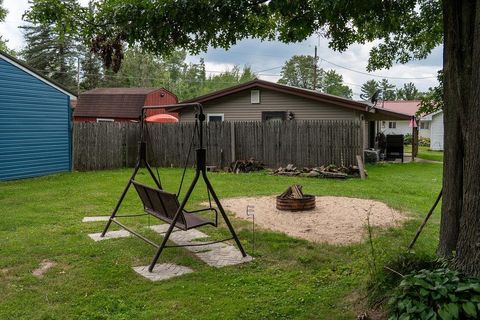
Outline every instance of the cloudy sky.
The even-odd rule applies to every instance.
[[[318,45],[319,67],[325,69],[334,69],[343,76],[345,82],[354,91],[354,98],[358,98],[361,85],[368,80],[373,79],[379,80],[383,77],[387,77],[389,81],[401,87],[405,82],[412,82],[421,90],[426,90],[436,84],[435,76],[442,64],[442,48],[436,48],[427,60],[415,61],[404,65],[398,64],[388,70],[379,70],[369,74],[366,69],[369,51],[373,44],[359,45],[353,45],[346,52],[340,53],[329,50],[327,40],[323,38],[312,37],[303,42],[292,44],[285,44],[278,42],[262,42],[255,39],[244,40],[228,50],[218,49],[211,49],[201,55],[188,57],[188,62],[197,63],[202,56],[205,60],[207,70],[212,74],[227,70],[236,65],[240,66],[249,65],[263,80],[277,81],[280,76],[281,66],[294,55],[314,55],[314,46]],[[24,43],[21,31],[17,28],[22,24],[22,15],[29,7],[28,0],[4,0],[4,6],[9,12],[5,22],[0,23],[0,35],[7,39],[9,47],[16,50],[21,49]]]

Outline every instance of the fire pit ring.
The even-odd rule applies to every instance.
[[[315,208],[316,204],[314,195],[303,195],[303,198],[298,199],[294,198],[285,198],[281,196],[276,196],[276,207],[278,210],[289,211],[302,211],[311,210]]]

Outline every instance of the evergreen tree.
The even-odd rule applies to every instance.
[[[43,74],[73,90],[77,88],[77,72],[76,67],[78,51],[77,50],[77,43],[72,35],[71,37],[65,30],[59,32],[53,27],[48,25],[32,24],[21,26],[23,30],[26,44],[21,52],[21,56],[27,64],[38,70]]]
[[[414,84],[414,83],[410,82],[403,85],[403,88],[401,88],[397,90],[397,99],[400,100],[416,100],[420,99],[423,95],[423,93],[419,92],[419,91]]]
[[[82,91],[85,91],[104,86],[104,79],[103,74],[102,63],[100,59],[91,52],[87,52],[84,56],[81,64],[82,74],[82,78],[80,82],[80,87]]]
[[[380,88],[382,91],[383,100],[386,101],[391,101],[396,100],[396,88],[394,84],[390,84],[387,79],[382,79],[379,85],[380,85]]]
[[[373,80],[369,80],[362,85],[361,88],[362,96],[363,98],[368,100],[374,95],[376,91],[380,89],[380,84],[376,81],[372,79]]]
[[[3,9],[3,0],[0,0],[0,22],[3,22],[5,19],[8,12],[4,7]],[[7,40],[3,40],[2,36],[0,34],[0,51],[8,52],[8,48],[6,44]]]

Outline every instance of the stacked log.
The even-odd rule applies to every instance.
[[[351,165],[347,167],[343,166],[338,166],[332,165],[316,167],[305,167],[300,169],[296,167],[292,164],[288,164],[285,168],[281,167],[273,171],[273,175],[294,176],[309,177],[326,178],[341,179],[345,179],[349,177],[360,177],[360,172],[359,167]]]
[[[248,160],[237,160],[231,164],[227,169],[226,167],[226,171],[236,173],[245,173],[259,171],[264,170],[265,168],[264,164],[260,161],[256,160],[252,158]]]

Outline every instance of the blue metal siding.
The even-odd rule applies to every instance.
[[[56,172],[69,171],[71,167],[71,149],[70,128],[71,124],[69,96],[38,79],[0,57],[0,180],[9,180],[50,174]]]

